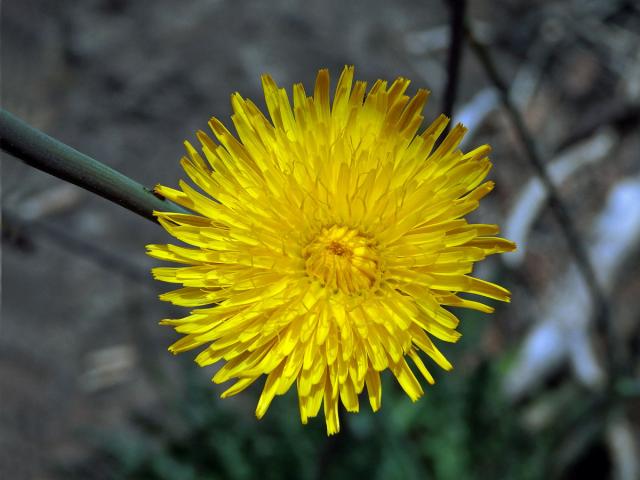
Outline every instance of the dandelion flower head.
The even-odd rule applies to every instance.
[[[428,359],[447,371],[453,367],[433,341],[457,342],[459,320],[447,307],[462,307],[489,313],[493,308],[459,294],[472,294],[509,302],[508,290],[470,275],[475,261],[516,248],[512,242],[498,237],[497,225],[468,223],[465,218],[494,187],[486,178],[491,166],[487,144],[464,154],[458,147],[466,129],[459,124],[436,146],[449,120],[443,114],[418,135],[428,91],[420,89],[412,98],[405,94],[409,80],[376,81],[367,92],[367,82],[354,81],[354,67],[345,67],[331,96],[329,71],[319,70],[312,97],[300,83],[293,86],[293,102],[268,74],[262,80],[269,118],[251,101],[236,93],[231,96],[236,137],[215,117],[208,123],[217,142],[201,130],[197,134],[201,153],[187,141],[182,166],[199,191],[181,180],[179,190],[159,185],[156,192],[194,212],[189,214],[155,212],[157,219],[170,235],[187,245],[148,245],[149,256],[183,265],[153,269],[154,278],[182,286],[162,295],[161,299],[193,310],[183,318],[162,320],[184,336],[169,348],[174,354],[204,346],[195,361],[201,366],[222,362],[212,381],[219,383],[236,380],[221,396],[235,395],[266,376],[255,413],[261,419],[275,396],[284,394],[295,384],[303,424],[323,407],[328,434],[339,432],[339,403],[349,412],[358,411],[360,394],[365,390],[374,412],[382,406],[381,372],[388,369],[414,402],[424,393],[416,373],[431,384],[435,382],[424,361]]]

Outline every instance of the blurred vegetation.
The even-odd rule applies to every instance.
[[[455,480],[463,478],[499,478],[532,479],[541,478],[551,452],[551,444],[541,435],[533,436],[523,429],[515,411],[501,395],[501,378],[507,359],[478,358],[476,353],[472,368],[458,367],[450,373],[434,371],[438,382],[432,387],[427,386],[425,396],[413,405],[388,373],[384,374],[383,407],[376,415],[371,412],[366,394],[361,396],[361,413],[342,416],[343,431],[334,437],[326,437],[324,421],[321,414],[305,426],[300,424],[295,390],[275,400],[264,420],[256,421],[251,410],[260,392],[258,387],[230,400],[219,400],[214,390],[191,364],[185,365],[185,390],[176,396],[168,417],[159,422],[138,415],[134,423],[139,427],[137,434],[114,432],[100,439],[101,448],[109,458],[115,478],[156,479],[288,479],[345,478],[397,479],[428,478]],[[461,362],[464,352],[476,351],[487,319],[467,318],[463,323],[463,344],[449,349],[448,355]]]

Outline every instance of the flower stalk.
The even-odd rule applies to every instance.
[[[157,195],[153,191],[110,167],[84,154],[29,125],[6,110],[0,110],[0,148],[29,165],[94,193],[152,221],[157,222],[152,211],[169,211],[179,213],[186,212],[183,208]]]

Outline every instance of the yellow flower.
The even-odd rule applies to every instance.
[[[293,108],[286,92],[266,74],[262,79],[270,121],[252,102],[236,93],[231,98],[237,139],[215,117],[208,123],[220,145],[200,130],[197,134],[204,157],[187,141],[182,167],[204,194],[181,181],[179,190],[158,185],[156,192],[194,212],[190,214],[155,212],[160,223],[171,235],[190,246],[148,245],[149,256],[187,266],[154,268],[154,278],[184,286],[159,297],[176,305],[195,308],[186,318],[162,320],[184,336],[169,348],[174,354],[206,345],[195,361],[202,366],[225,361],[212,380],[217,383],[238,379],[221,397],[235,395],[266,374],[266,381],[255,412],[261,419],[275,395],[284,394],[296,383],[302,423],[315,416],[323,403],[328,434],[339,432],[338,401],[351,413],[359,410],[359,395],[365,388],[373,411],[381,407],[380,372],[389,369],[413,401],[424,393],[407,360],[407,356],[429,384],[435,382],[423,362],[424,353],[445,370],[453,368],[434,344],[432,337],[448,342],[458,341],[458,318],[443,306],[465,307],[489,313],[493,308],[457,295],[467,293],[509,302],[509,292],[500,286],[470,276],[475,261],[516,248],[512,242],[496,237],[497,225],[469,224],[463,217],[478,207],[479,200],[492,190],[493,182],[483,182],[491,166],[487,144],[463,154],[457,147],[466,129],[457,124],[437,148],[433,147],[449,121],[443,114],[417,136],[428,92],[420,89],[412,99],[404,94],[410,81],[399,77],[391,85],[378,79],[367,93],[365,82],[353,81],[354,67],[344,68],[331,103],[328,70],[319,70],[312,98],[299,83],[293,87]]]

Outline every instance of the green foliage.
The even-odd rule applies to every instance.
[[[168,418],[159,426],[140,425],[140,434],[110,438],[105,447],[112,457],[118,478],[165,480],[174,479],[311,479],[318,478],[423,479],[458,480],[462,478],[529,479],[540,478],[549,455],[548,441],[532,438],[520,428],[515,414],[502,398],[500,388],[502,363],[498,360],[475,358],[474,368],[458,367],[451,373],[437,372],[437,384],[426,388],[426,395],[414,405],[397,386],[390,375],[384,375],[383,408],[375,414],[370,411],[366,395],[361,396],[361,413],[342,416],[343,432],[327,438],[322,415],[305,426],[300,424],[295,391],[276,399],[263,420],[257,421],[253,415],[253,403],[259,394],[259,389],[250,390],[233,399],[218,400],[212,386],[199,379],[191,378]],[[483,321],[472,319],[464,323],[472,326],[465,331],[465,346],[458,345],[446,354],[472,351],[479,340]],[[190,364],[187,371],[194,372]]]

